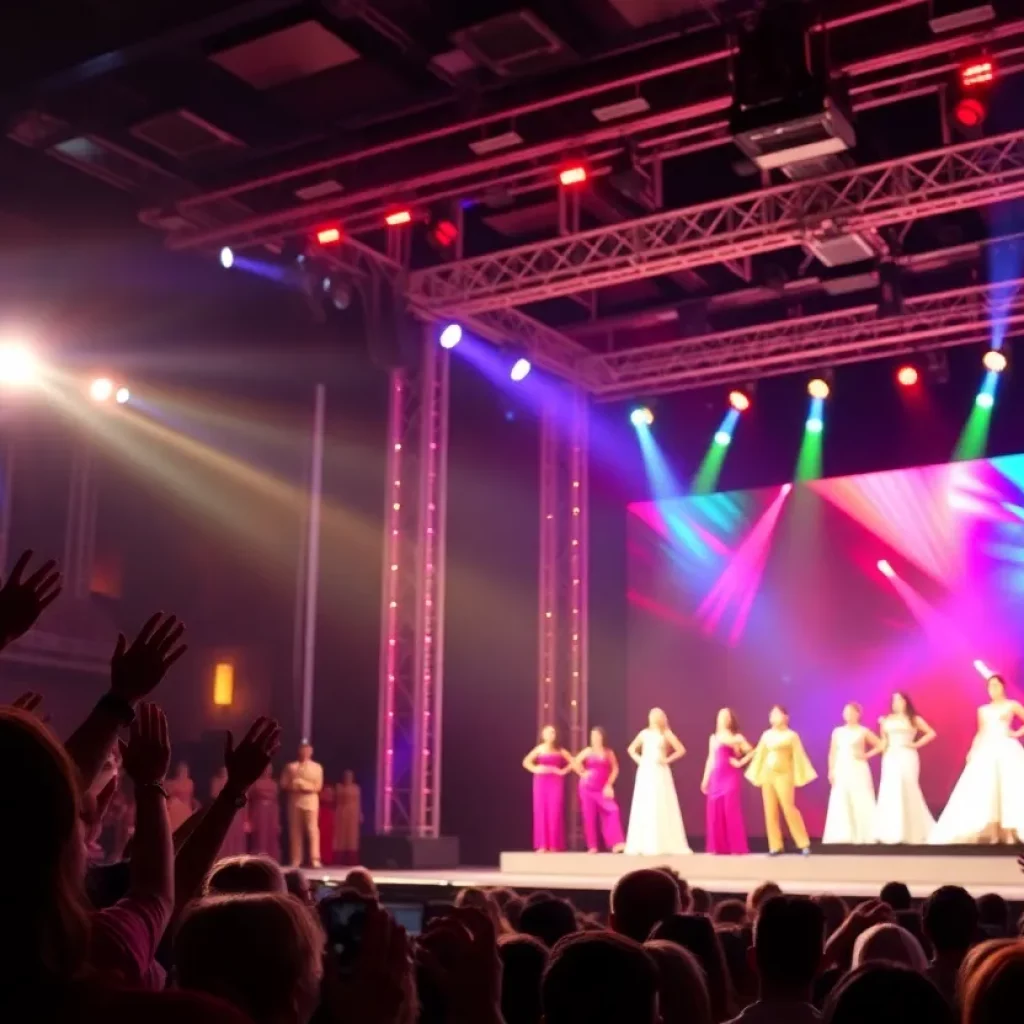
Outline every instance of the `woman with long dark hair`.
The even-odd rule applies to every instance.
[[[735,714],[731,708],[721,708],[717,715],[715,732],[709,737],[709,747],[701,788],[706,797],[706,852],[713,854],[747,854],[749,850],[743,817],[740,791],[742,778],[740,759],[751,751],[751,746],[739,729]]]
[[[936,733],[917,711],[909,695],[897,691],[892,697],[890,714],[880,717],[880,733],[884,744],[875,821],[877,841],[888,844],[927,844],[935,823],[919,786],[920,762],[918,750],[935,739]]]

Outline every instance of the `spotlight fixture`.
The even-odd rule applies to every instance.
[[[587,179],[588,175],[586,168],[582,165],[573,165],[562,169],[559,174],[559,178],[560,184],[564,187],[585,183]]]
[[[731,443],[732,437],[731,433],[725,430],[717,430],[714,436],[714,443],[719,446],[723,447],[727,446]]]
[[[98,402],[106,402],[113,396],[115,389],[114,381],[107,377],[98,377],[91,381],[89,388],[89,395],[92,400]]]
[[[977,394],[975,401],[976,406],[983,409],[991,409],[994,405],[994,395],[987,391],[983,391]]]
[[[648,427],[652,425],[654,421],[654,416],[652,411],[649,407],[641,406],[633,409],[630,413],[630,422],[635,427]]]
[[[446,216],[433,216],[427,226],[427,238],[430,244],[439,252],[443,254],[452,249],[459,237],[459,229],[454,220]]]
[[[36,356],[28,346],[15,342],[0,344],[0,385],[10,388],[24,387],[33,383],[40,371],[40,365]]]
[[[519,356],[514,361],[510,370],[510,379],[514,382],[521,382],[528,376],[532,369],[532,365],[529,359],[524,356]]]
[[[897,575],[895,571],[887,560],[883,559],[877,562],[877,567],[880,573],[888,578],[893,578]]]
[[[823,429],[823,422],[821,418],[817,416],[813,416],[808,418],[805,424],[805,428],[809,433],[816,434],[820,434]]]
[[[1007,366],[1007,359],[1004,353],[997,349],[990,349],[983,355],[983,365],[986,370],[997,374],[1003,372]]]
[[[953,105],[953,115],[960,127],[970,133],[974,130],[980,129],[988,113],[989,93],[996,79],[996,67],[992,59],[986,56],[978,56],[967,61],[960,66]]]
[[[222,247],[219,254],[219,262],[223,269],[230,269],[233,267],[235,259],[233,251],[230,247]]]
[[[129,402],[131,397],[129,389],[124,386],[118,388],[115,394],[115,401],[119,404],[123,405]]]
[[[810,397],[823,400],[828,398],[830,394],[830,385],[826,379],[819,377],[811,379],[808,383],[807,392]]]
[[[463,332],[461,326],[456,323],[451,323],[444,327],[439,336],[439,342],[442,348],[450,350],[454,348],[462,340]]]
[[[390,227],[400,226],[409,224],[412,219],[412,214],[410,210],[405,209],[396,210],[386,215],[385,220],[386,225]]]
[[[896,375],[898,383],[905,388],[910,388],[915,386],[919,383],[920,375],[916,367],[907,363],[899,368]]]
[[[319,245],[324,246],[333,245],[339,243],[342,238],[342,233],[340,227],[336,226],[329,226],[319,229],[316,233],[316,240]]]
[[[730,391],[728,397],[729,403],[732,408],[741,413],[747,411],[751,407],[752,401],[749,391],[737,388]]]

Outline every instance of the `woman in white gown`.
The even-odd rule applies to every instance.
[[[862,707],[856,703],[848,703],[843,710],[843,725],[833,730],[829,755],[829,778],[831,789],[822,841],[825,844],[866,844],[875,842],[875,818],[876,806],[874,784],[868,759],[883,751],[883,741],[861,723]]]
[[[927,844],[935,823],[920,788],[919,782],[920,764],[918,750],[935,739],[936,733],[918,713],[908,695],[898,692],[893,694],[890,714],[880,719],[881,733],[884,745],[875,821],[875,833],[878,841],[887,844]]]
[[[1013,730],[1014,719],[1024,724],[1024,707],[1016,701],[1007,699],[1004,680],[996,674],[988,679],[988,692],[991,702],[978,709],[978,729],[967,757],[967,763],[931,836],[931,842],[936,844],[979,843],[1020,843],[1024,838],[1024,750],[1018,740],[1024,733],[1024,725]]]
[[[628,748],[629,755],[638,766],[625,846],[625,853],[654,856],[690,853],[670,765],[685,754],[685,749],[671,730],[664,710],[655,708],[650,710],[648,726],[637,735]]]

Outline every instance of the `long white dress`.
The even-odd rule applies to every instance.
[[[1015,705],[1008,701],[998,705],[989,704],[979,708],[979,731],[967,763],[931,836],[931,843],[947,844],[1007,841],[1011,832],[1019,841],[1024,839],[1024,748],[1011,734],[1011,726],[1016,710]]]
[[[875,820],[876,806],[874,784],[869,764],[865,758],[867,730],[858,725],[836,727],[832,736],[835,752],[833,767],[833,782],[830,794],[822,842],[826,844],[865,844],[875,842]]]
[[[920,762],[918,751],[911,746],[917,733],[913,724],[903,718],[889,717],[882,722],[882,734],[888,743],[881,759],[881,773],[876,810],[875,829],[877,841],[887,844],[927,844],[935,823],[919,786]]]
[[[671,768],[662,762],[670,750],[665,736],[658,730],[645,729],[642,733],[640,760],[637,771],[626,840],[625,853],[654,856],[691,853],[687,840]]]

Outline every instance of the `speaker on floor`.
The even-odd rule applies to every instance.
[[[367,868],[395,870],[440,870],[459,867],[459,840],[454,836],[431,838],[374,835],[365,837],[362,844],[362,858]]]

